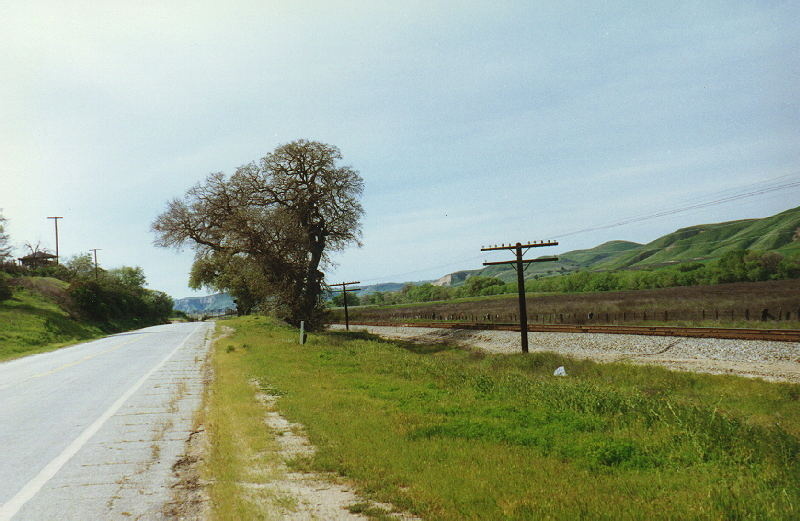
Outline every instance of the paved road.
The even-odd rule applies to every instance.
[[[70,520],[163,519],[163,506],[171,499],[172,465],[183,454],[184,444],[190,433],[192,416],[199,403],[203,388],[202,369],[212,328],[209,323],[185,323],[152,327],[0,364],[0,520]]]

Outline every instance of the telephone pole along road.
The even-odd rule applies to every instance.
[[[213,325],[208,323],[182,323],[151,327],[0,364],[0,520],[53,520],[162,519],[165,507],[172,500],[173,464],[183,455],[186,441],[191,433],[193,415],[199,405],[203,390],[203,369]]]

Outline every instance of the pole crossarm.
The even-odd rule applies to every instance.
[[[360,284],[359,280],[354,282],[347,282],[331,284],[331,286],[342,286],[342,289],[332,289],[332,291],[344,292],[361,291],[362,288],[346,288],[347,285],[358,284]]]
[[[343,282],[331,285],[341,286],[343,288],[334,290],[340,292],[343,296],[345,316],[346,330],[349,331],[349,320],[348,305],[346,293],[351,292],[360,291],[362,288],[356,288],[348,289],[347,285],[360,284],[360,281],[355,281],[353,282]]]
[[[557,261],[560,259],[557,257],[541,257],[543,258],[531,259],[524,259],[519,262],[526,264],[540,262],[546,262]],[[485,262],[482,264],[485,266],[493,265],[512,264],[518,264],[517,260],[513,260],[509,261]]]
[[[538,247],[557,246],[559,243],[556,241],[549,240],[551,241],[543,241],[535,242],[524,244],[519,244],[519,247],[527,249],[528,248]],[[482,247],[481,251],[514,250],[517,248],[517,244],[503,244],[500,246]]]
[[[522,352],[525,353],[529,352],[528,343],[527,318],[527,309],[525,287],[524,272],[531,263],[557,261],[559,257],[542,257],[535,259],[523,259],[523,255],[527,252],[529,248],[551,246],[559,245],[557,241],[549,240],[547,241],[531,242],[524,244],[518,242],[515,244],[501,244],[501,246],[482,247],[480,251],[510,250],[514,252],[516,259],[508,261],[484,262],[483,266],[500,265],[512,265],[517,273],[517,278],[521,343]]]

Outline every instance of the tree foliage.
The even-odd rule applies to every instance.
[[[143,269],[140,267],[134,267],[122,266],[122,267],[109,270],[106,275],[106,276],[110,277],[120,285],[129,288],[143,288],[146,283],[146,278]]]
[[[331,300],[332,305],[339,307],[343,307],[345,302],[345,297],[348,306],[357,306],[361,305],[361,298],[357,295],[352,292],[348,292],[344,293],[340,293],[333,296]]]
[[[72,279],[86,279],[93,278],[95,273],[95,266],[90,253],[76,254],[65,261],[64,265]]]
[[[4,262],[11,256],[12,248],[10,243],[10,239],[5,229],[7,219],[0,212],[0,262]]]
[[[93,276],[75,277],[69,287],[68,292],[81,313],[94,320],[102,322],[117,320],[132,320],[144,323],[167,322],[172,310],[174,300],[163,292],[151,290],[143,287],[146,280],[143,271],[140,267],[123,267],[108,271],[96,281]],[[85,264],[79,256],[76,262],[81,265]]]
[[[313,326],[319,322],[322,310],[320,299],[324,276],[321,270],[329,261],[328,252],[339,250],[350,244],[359,243],[362,208],[358,200],[363,190],[363,181],[357,172],[348,166],[340,166],[341,154],[337,147],[313,141],[299,140],[279,147],[258,161],[241,166],[229,177],[222,173],[214,173],[188,191],[182,199],[173,199],[152,225],[158,246],[179,248],[188,244],[196,251],[196,258],[191,280],[194,285],[229,291],[238,302],[265,307],[294,324],[302,320]]]

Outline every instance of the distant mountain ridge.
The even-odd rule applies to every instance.
[[[174,300],[173,309],[184,312],[188,314],[197,314],[223,312],[229,310],[235,310],[236,306],[231,296],[225,292],[201,297],[188,297]]]

